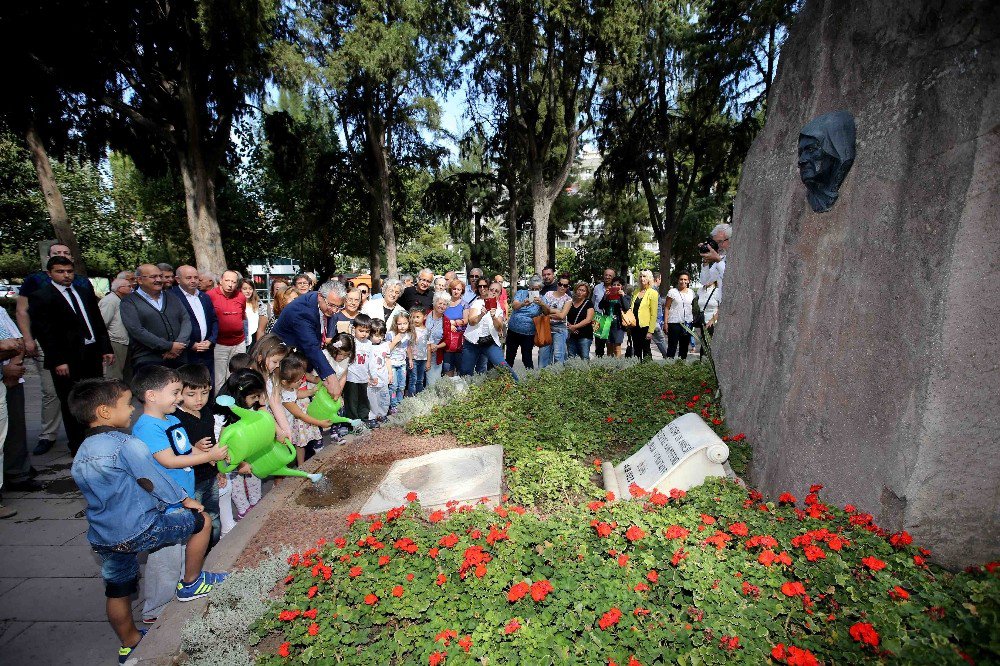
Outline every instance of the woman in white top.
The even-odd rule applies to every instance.
[[[709,339],[714,332],[714,329],[718,319],[719,299],[720,293],[716,281],[702,286],[698,293],[698,301],[699,307],[704,316],[704,325],[703,334],[707,333]],[[702,353],[700,348],[698,353]]]
[[[406,311],[398,304],[398,300],[402,293],[402,283],[397,279],[390,278],[382,281],[381,285],[382,299],[371,298],[362,306],[361,311],[373,319],[382,319],[385,323],[389,332],[394,330],[395,316]]]
[[[685,359],[689,350],[690,340],[690,335],[683,325],[691,326],[693,322],[693,301],[695,297],[694,291],[689,286],[691,277],[686,273],[681,273],[678,277],[677,287],[670,289],[667,294],[665,304],[668,311],[667,316],[667,358],[673,358],[678,351],[681,359]]]
[[[243,279],[240,289],[246,298],[246,326],[247,348],[263,337],[268,319],[266,306],[260,300],[253,283],[247,279]]]
[[[503,288],[500,283],[489,284],[481,277],[476,284],[478,295],[464,312],[468,325],[465,331],[461,362],[461,376],[473,375],[481,358],[485,356],[489,365],[507,369],[517,382],[517,377],[506,362],[500,342],[501,332],[506,324],[504,313],[498,302]],[[487,300],[492,307],[487,309]]]

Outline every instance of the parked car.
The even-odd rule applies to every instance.
[[[19,286],[7,283],[0,283],[0,297],[4,297],[13,298],[17,296],[19,292]]]

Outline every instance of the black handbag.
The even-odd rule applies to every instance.
[[[692,328],[704,328],[706,322],[705,321],[704,312],[701,308],[696,297],[692,304]],[[709,303],[717,287],[716,285],[710,293],[708,299],[706,299],[706,305]]]

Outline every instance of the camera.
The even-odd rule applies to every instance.
[[[710,236],[707,240],[698,245],[698,250],[700,254],[704,254],[708,253],[711,248],[717,252],[719,249],[719,244],[713,239]]]

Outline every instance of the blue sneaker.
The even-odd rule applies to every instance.
[[[121,646],[118,652],[118,664],[125,664],[134,651],[138,648],[139,642],[135,646],[131,647]],[[140,637],[140,642],[147,632],[147,629],[139,629]]]
[[[214,586],[219,584],[228,578],[228,572],[213,572],[203,571],[203,574],[207,583]]]
[[[176,597],[179,602],[186,602],[201,598],[208,595],[212,590],[215,583],[210,582],[209,576],[226,575],[208,573],[203,571],[195,581],[189,584],[179,581],[176,590]]]

